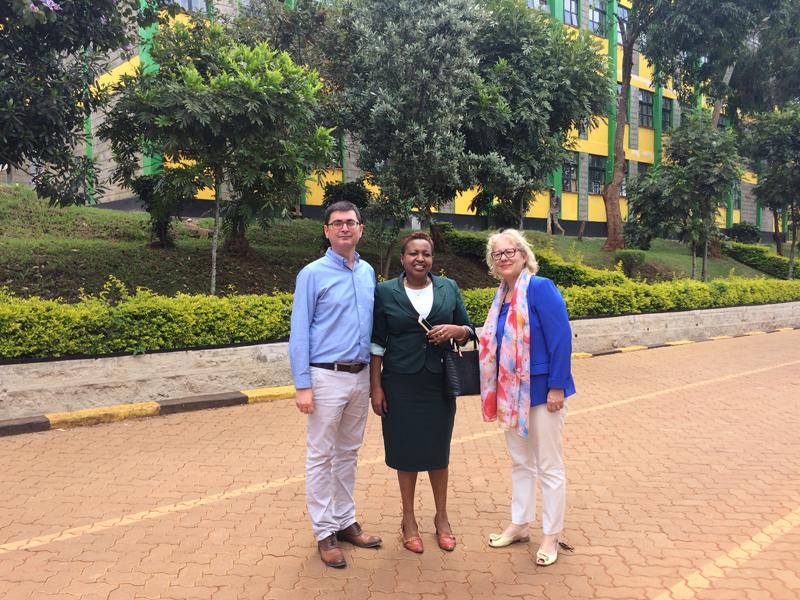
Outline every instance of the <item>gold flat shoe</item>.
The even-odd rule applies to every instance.
[[[505,536],[502,534],[493,534],[495,533],[489,535],[489,546],[496,548],[505,547],[515,543],[525,543],[529,542],[530,538],[528,534],[519,534],[512,536]]]

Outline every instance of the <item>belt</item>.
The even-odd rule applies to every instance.
[[[365,363],[338,363],[310,363],[310,366],[335,371],[340,371],[352,373],[358,373],[367,366]]]

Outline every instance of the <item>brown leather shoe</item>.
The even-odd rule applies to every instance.
[[[326,566],[337,568],[343,568],[347,566],[342,551],[338,546],[336,534],[332,534],[317,543],[320,556]]]
[[[381,545],[382,541],[379,537],[369,535],[364,532],[358,522],[354,522],[353,524],[344,529],[337,532],[336,536],[339,541],[347,542],[362,548],[373,548]]]

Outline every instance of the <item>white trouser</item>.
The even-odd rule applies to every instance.
[[[355,522],[355,506],[353,494],[355,482],[358,449],[362,446],[369,404],[369,368],[365,367],[357,374],[311,367],[311,376],[314,405],[314,411],[308,417],[307,434],[306,485],[307,507],[315,538],[319,541]]]
[[[566,415],[566,405],[559,411],[551,413],[547,411],[546,403],[531,408],[529,423],[529,433],[527,438],[520,437],[515,430],[507,430],[505,434],[507,446],[512,463],[512,524],[526,524],[534,521],[536,513],[536,481],[540,480],[542,492],[542,517],[543,533],[546,535],[559,533],[563,530],[566,501],[566,480],[562,444],[562,431]]]

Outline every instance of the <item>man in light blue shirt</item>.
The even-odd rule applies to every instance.
[[[331,246],[324,256],[303,268],[297,276],[291,322],[289,353],[298,409],[308,416],[306,475],[307,508],[322,561],[329,566],[340,568],[347,564],[337,542],[344,541],[360,547],[378,547],[381,539],[364,533],[355,517],[354,490],[358,451],[363,441],[369,403],[369,362],[375,282],[374,269],[356,253],[356,246],[364,231],[359,209],[350,202],[337,202],[326,209],[324,233]]]

